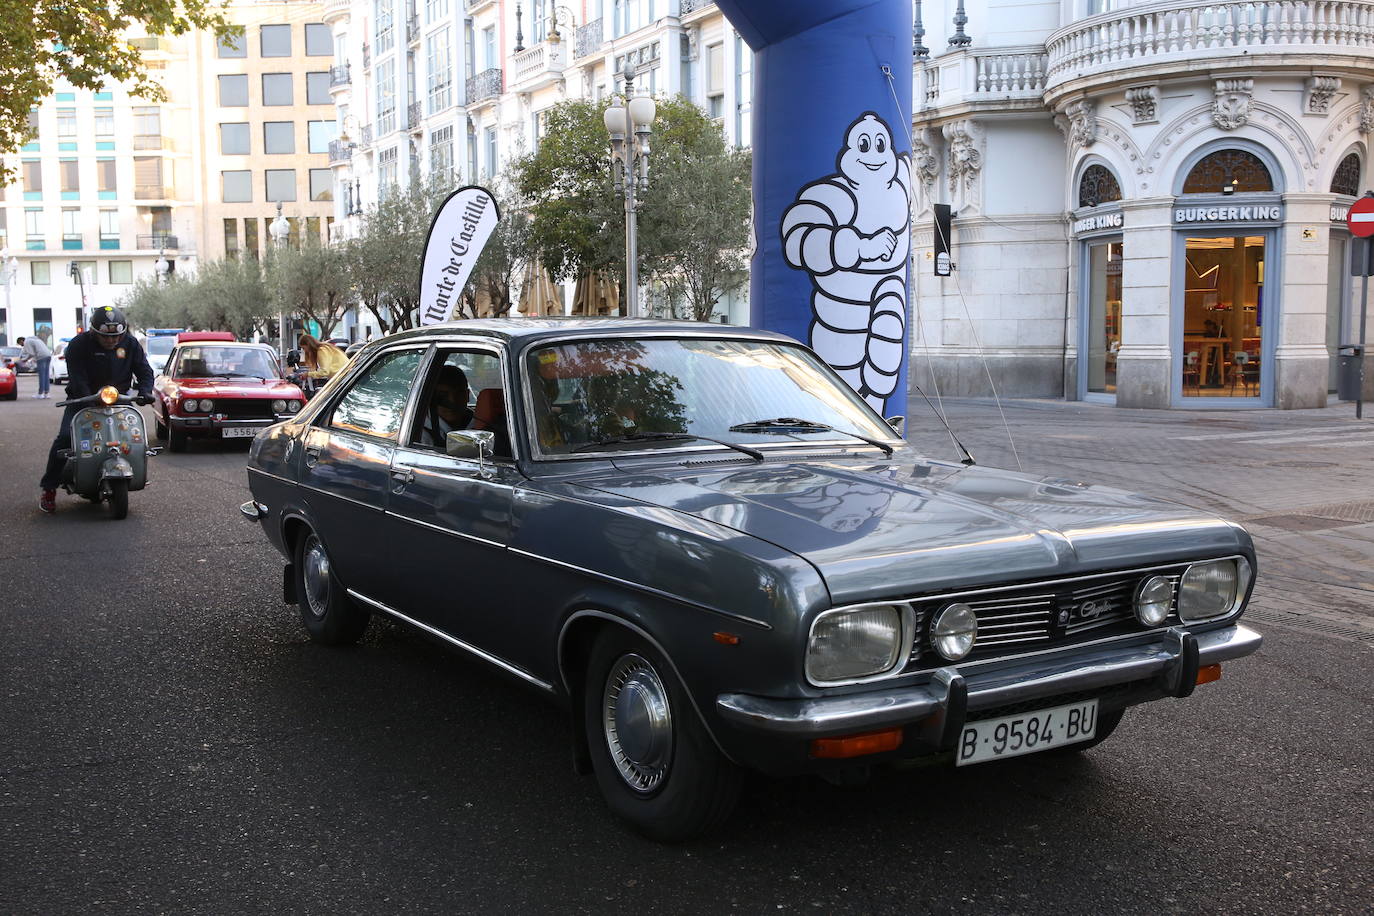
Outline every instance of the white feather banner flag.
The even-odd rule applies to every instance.
[[[483,187],[466,186],[453,192],[441,205],[434,216],[426,242],[421,267],[419,294],[420,325],[428,325],[448,321],[477,260],[500,218],[499,208],[493,195]]]

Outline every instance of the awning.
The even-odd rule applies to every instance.
[[[524,273],[518,311],[525,316],[533,317],[565,314],[561,289],[554,281],[542,264],[535,261],[527,265]]]
[[[573,299],[572,314],[593,316],[618,315],[620,311],[618,286],[613,280],[600,273],[593,272],[579,277]]]

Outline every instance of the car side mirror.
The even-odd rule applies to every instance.
[[[887,423],[899,436],[903,436],[903,429],[906,418],[899,415],[885,418]]]
[[[292,349],[287,352],[285,359],[287,366],[295,368],[300,365],[302,358],[300,349]]]
[[[485,479],[490,478],[494,473],[487,463],[494,454],[495,433],[485,430],[456,430],[448,433],[446,439],[446,452],[451,457],[474,460],[479,463],[479,473]]]

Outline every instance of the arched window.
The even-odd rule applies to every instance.
[[[1330,188],[1332,193],[1350,196],[1359,196],[1359,190],[1362,167],[1359,155],[1353,152],[1345,156],[1335,171]]]
[[[1247,151],[1236,149],[1223,149],[1205,156],[1190,171],[1182,189],[1185,194],[1201,193],[1214,194],[1226,192],[1264,192],[1273,190],[1272,178],[1267,167],[1259,157]]]
[[[1078,199],[1078,207],[1091,207],[1114,201],[1119,201],[1122,197],[1118,181],[1109,169],[1099,164],[1094,164],[1085,169],[1080,180]]]

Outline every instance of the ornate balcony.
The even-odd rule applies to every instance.
[[[341,66],[335,66],[330,68],[330,85],[331,89],[347,86],[351,85],[351,67],[348,63]]]
[[[513,89],[530,91],[560,77],[567,64],[566,58],[567,52],[566,43],[545,41],[515,55],[512,62],[512,71]]]
[[[1040,108],[1046,83],[1047,64],[1045,50],[1039,45],[1030,46],[951,50],[926,63],[918,69],[915,95],[917,111],[958,107],[975,110],[981,108]]]
[[[136,236],[136,247],[140,250],[179,250],[179,242],[177,236],[167,233],[155,233],[153,234]]]
[[[580,59],[588,56],[600,49],[604,41],[603,20],[598,18],[576,29],[573,42],[574,48],[573,53],[574,59]]]
[[[371,147],[373,140],[373,128],[371,124],[365,124],[360,127],[358,145],[361,147]]]
[[[478,12],[495,3],[495,0],[465,0],[465,11],[470,14]]]
[[[681,17],[685,17],[692,13],[710,6],[714,6],[714,0],[680,0],[679,8]]]
[[[1185,70],[1190,62],[1204,62],[1209,72],[1228,69],[1317,68],[1326,69],[1352,67],[1367,71],[1370,51],[1374,49],[1374,7],[1363,0],[1321,0],[1304,4],[1289,0],[1166,0],[1117,10],[1082,19],[1051,34],[1045,45],[1048,55],[1046,102],[1052,105],[1056,98],[1070,93],[1153,76],[1163,68],[1175,73]]]
[[[472,105],[497,98],[503,89],[502,68],[491,68],[478,73],[466,81],[466,103]]]
[[[417,101],[409,104],[406,111],[406,115],[407,129],[411,131],[421,131],[423,114],[421,102]]]
[[[407,43],[412,44],[417,43],[420,38],[420,29],[419,20],[417,15],[410,15],[406,21],[406,29]]]
[[[353,150],[353,144],[339,140],[331,140],[328,145],[328,149],[329,161],[331,165],[347,163],[351,161]]]

